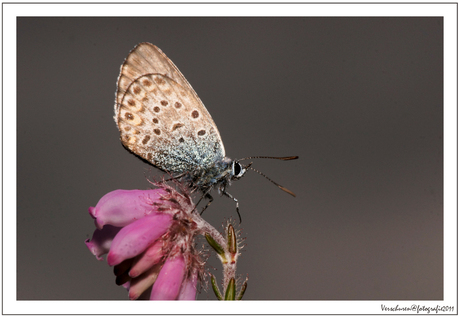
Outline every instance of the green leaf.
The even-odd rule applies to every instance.
[[[218,299],[218,300],[222,300],[223,299],[219,289],[216,282],[215,278],[211,273],[211,282],[212,288],[215,294]]]
[[[241,300],[247,288],[247,282],[244,282],[240,290],[239,294],[237,298],[237,300]]]
[[[233,278],[231,278],[227,287],[227,289],[225,295],[225,300],[235,300],[235,294],[236,290],[235,289],[235,279]]]
[[[225,258],[225,252],[221,246],[207,233],[206,232],[205,237],[208,243],[221,257]]]
[[[227,229],[227,241],[229,252],[233,255],[237,253],[237,245],[235,232],[233,227],[230,223]]]

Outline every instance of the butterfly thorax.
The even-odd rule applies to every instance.
[[[192,188],[196,190],[197,189],[205,192],[213,188],[217,189],[219,192],[224,191],[226,187],[230,185],[233,174],[233,161],[229,158],[226,157],[221,160],[216,161],[211,167],[203,169],[198,169],[185,175],[183,179],[184,181],[189,183]]]

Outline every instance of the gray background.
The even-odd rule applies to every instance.
[[[108,192],[117,189],[146,189],[149,185],[144,175],[152,169],[122,148],[112,116],[116,81],[122,61],[138,42],[149,41],[160,47],[176,64],[200,96],[219,128],[229,157],[238,158],[255,155],[300,156],[298,161],[255,160],[253,166],[296,193],[294,199],[255,173],[249,173],[228,191],[240,200],[246,246],[238,264],[238,273],[250,277],[245,299],[432,299],[443,299],[443,179],[442,18],[18,18],[18,89],[17,122],[18,126],[17,299],[127,299],[126,290],[115,285],[112,270],[105,262],[98,262],[83,243],[95,229],[87,210]],[[215,201],[203,216],[219,228],[226,217],[236,217],[234,202],[215,193]],[[212,291],[200,293],[199,299],[214,299]],[[214,273],[220,278],[219,262],[213,260]]]

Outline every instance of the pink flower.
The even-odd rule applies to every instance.
[[[91,240],[86,240],[86,245],[98,260],[102,260],[102,255],[107,254],[107,261],[110,266],[114,266],[117,284],[122,285],[128,289],[130,299],[139,299],[148,297],[152,300],[194,300],[196,295],[197,282],[203,271],[203,263],[194,247],[194,238],[197,233],[197,226],[190,215],[194,208],[191,198],[186,194],[182,194],[167,185],[159,185],[160,188],[152,190],[116,190],[103,196],[95,207],[89,207],[89,214],[95,219],[96,229]]]

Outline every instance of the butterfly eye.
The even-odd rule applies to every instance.
[[[242,177],[244,174],[246,170],[242,168],[240,164],[237,162],[233,162],[233,167],[232,165],[233,173],[233,177],[238,178]]]

